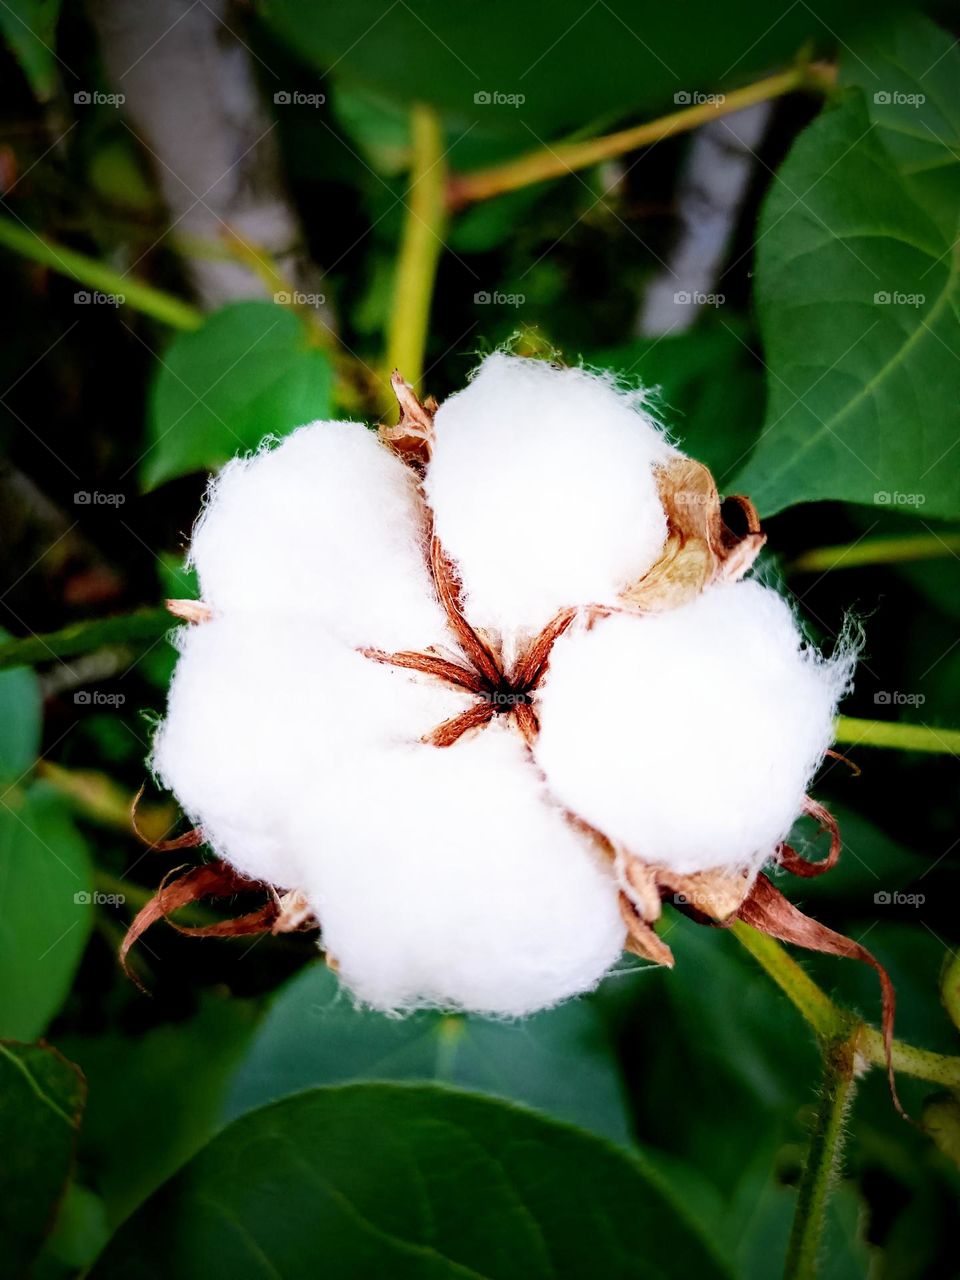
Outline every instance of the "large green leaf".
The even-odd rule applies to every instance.
[[[92,1273],[96,1277],[127,1276],[299,1276],[416,1278],[495,1277],[499,1280],[571,1277],[711,1277],[726,1274],[709,1247],[645,1165],[599,1139],[506,1103],[438,1087],[368,1084],[313,1090],[255,1111],[234,1122],[123,1226]]]
[[[0,672],[0,781],[13,782],[32,767],[39,753],[42,721],[42,704],[39,683],[34,672],[24,666]],[[10,637],[0,628],[0,643]]]
[[[332,375],[328,356],[312,344],[297,314],[285,306],[256,302],[233,303],[210,316],[199,330],[178,335],[161,362],[151,390],[149,421],[149,447],[142,464],[142,485],[148,490],[171,478],[197,470],[214,469],[238,453],[255,448],[266,435],[283,435],[301,424],[330,416]]]
[[[91,871],[86,843],[71,822],[63,799],[41,782],[26,790],[10,789],[0,799],[0,1035],[28,1041],[41,1034],[65,997],[90,932],[93,914]]]
[[[348,83],[364,86],[407,103],[417,100],[436,104],[462,130],[510,136],[524,149],[535,147],[538,133],[581,127],[596,117],[615,112],[674,109],[673,94],[710,91],[768,72],[772,65],[790,60],[808,39],[829,44],[834,33],[845,35],[886,5],[868,6],[864,0],[843,0],[831,7],[828,29],[810,6],[793,5],[773,20],[764,0],[738,0],[721,7],[704,0],[692,0],[684,6],[682,22],[670,6],[610,0],[586,6],[581,0],[556,0],[547,13],[535,0],[471,0],[455,5],[446,0],[410,0],[387,6],[380,0],[358,0],[339,6],[308,5],[299,0],[267,0],[262,12],[297,54]]]
[[[219,1126],[224,1096],[230,1077],[254,1027],[253,1010],[248,1002],[238,999],[209,997],[193,1017],[160,1026],[136,1036],[113,1031],[97,1036],[59,1038],[60,1046],[82,1067],[90,1092],[78,1151],[85,1167],[93,1174],[111,1226],[122,1220],[205,1144]],[[135,1131],[137,1142],[129,1141]]]
[[[365,1080],[398,1081],[441,1081],[521,1101],[620,1142],[629,1142],[629,1124],[622,1083],[605,1028],[592,1004],[582,999],[516,1022],[424,1011],[399,1019],[355,1008],[329,969],[318,961],[293,978],[275,999],[233,1083],[228,1105],[230,1117],[303,1088]]]
[[[63,1193],[70,1169],[85,1096],[84,1080],[78,1069],[49,1046],[24,1044],[8,1041],[0,1043],[0,1166],[0,1278],[24,1276],[46,1233],[53,1225],[57,1203]]]
[[[857,72],[868,93],[856,89],[803,132],[776,178],[762,214],[758,238],[757,302],[768,370],[768,411],[762,437],[738,482],[767,515],[804,500],[836,498],[933,516],[960,514],[960,469],[955,449],[960,433],[960,268],[956,239],[960,161],[960,55],[947,36],[918,22],[900,30],[877,60],[877,71],[863,63]],[[920,82],[928,86],[926,100],[907,107],[895,96],[915,92]]]

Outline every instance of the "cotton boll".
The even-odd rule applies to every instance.
[[[579,369],[558,369],[542,361],[495,354],[485,360],[467,388],[446,400],[436,413],[433,455],[425,481],[425,493],[434,510],[436,532],[461,572],[468,618],[474,625],[507,635],[516,628],[539,630],[563,607],[594,602],[612,603],[622,588],[642,575],[656,560],[667,534],[652,468],[672,453],[651,419],[637,407],[637,398],[617,392],[609,381]]]
[[[609,865],[543,795],[542,784],[517,735],[495,723],[445,749],[423,746],[381,752],[364,762],[348,761],[331,781],[330,802],[306,817],[299,830],[299,857],[310,869],[303,886],[322,925],[324,946],[338,960],[341,979],[359,999],[385,1011],[427,1004],[509,1016],[526,1014],[593,987],[621,952],[624,933]]]
[[[276,446],[232,462],[213,480],[205,509],[194,533],[191,556],[198,570],[202,598],[218,611],[253,610],[313,618],[352,644],[390,649],[416,648],[441,641],[445,626],[426,567],[421,516],[413,474],[372,433],[357,423],[321,422],[299,429]]]
[[[171,789],[192,821],[201,826],[210,845],[244,874],[290,888],[299,884],[300,870],[288,832],[289,817],[300,809],[310,813],[326,802],[328,780],[345,754],[360,758],[367,751],[399,743],[408,744],[469,705],[469,697],[427,677],[380,665],[318,631],[314,623],[236,613],[182,631],[182,651],[170,690],[168,713],[155,738],[152,765],[161,783]]]
[[[638,617],[617,615],[563,636],[554,647],[539,705],[541,732],[534,752],[552,791],[563,804],[646,861],[661,863],[682,874],[719,866],[757,868],[773,854],[800,811],[809,780],[832,740],[835,705],[850,681],[850,657],[827,663],[803,645],[790,609],[776,593],[751,581],[710,588],[692,603],[668,613]]]

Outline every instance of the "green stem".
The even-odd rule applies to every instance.
[[[798,1188],[798,1196],[784,1273],[785,1280],[811,1280],[818,1272],[818,1254],[822,1240],[827,1203],[840,1172],[845,1117],[854,1093],[854,1071],[856,1051],[855,1036],[834,1040],[824,1045],[824,1077],[808,1153]]]
[[[879,721],[839,716],[835,728],[835,741],[840,744],[865,746],[932,753],[956,755],[960,754],[960,730],[889,721]]]
[[[92,651],[108,645],[151,642],[158,639],[177,624],[165,608],[154,608],[109,618],[80,622],[50,633],[10,640],[0,643],[0,670],[11,667],[29,665],[67,658]]]
[[[563,176],[692,129],[717,118],[757,103],[774,99],[799,89],[824,89],[830,85],[835,75],[833,68],[820,64],[805,64],[772,76],[724,95],[717,95],[718,101],[689,106],[649,122],[586,141],[560,143],[531,152],[515,160],[466,174],[454,175],[448,185],[447,202],[454,209],[538,182]]]
[[[863,539],[855,543],[834,545],[811,549],[798,556],[788,567],[788,573],[814,573],[872,565],[901,563],[942,557],[960,552],[960,533],[909,535],[893,538]]]
[[[840,1009],[775,939],[754,929],[741,921],[737,921],[729,929],[742,945],[780,987],[817,1034],[827,1040],[850,1033],[851,1017]]]
[[[387,389],[389,393],[389,375],[395,368],[418,390],[422,375],[432,297],[446,223],[443,135],[438,115],[428,106],[416,104],[411,109],[412,146],[412,165],[405,220],[395,278],[393,301],[387,337]],[[394,402],[391,392],[383,403],[393,406]]]
[[[176,329],[191,330],[200,327],[203,317],[199,310],[171,294],[126,276],[91,257],[56,243],[4,216],[0,216],[0,245],[101,292],[122,296],[125,304]]]
[[[819,1037],[827,1041],[849,1038],[856,1032],[858,1054],[871,1065],[886,1067],[882,1034],[860,1021],[855,1015],[837,1006],[775,939],[759,932],[741,921],[736,921],[729,930],[782,990]],[[938,1054],[895,1040],[892,1055],[894,1067],[897,1072],[955,1089],[960,1088],[960,1058]]]

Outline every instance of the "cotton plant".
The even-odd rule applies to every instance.
[[[806,642],[789,603],[748,574],[765,539],[748,498],[720,499],[709,470],[672,446],[637,391],[623,391],[610,376],[496,352],[483,361],[466,387],[436,407],[394,374],[400,423],[374,431],[350,422],[316,422],[231,463],[213,480],[190,547],[203,599],[169,604],[188,623],[178,632],[179,658],[151,759],[156,779],[174,792],[195,830],[171,845],[205,842],[216,857],[164,887],[133,925],[127,946],[154,920],[196,896],[269,885],[267,906],[235,923],[238,930],[318,927],[327,958],[356,1000],[386,1012],[428,1006],[524,1016],[595,987],[626,950],[665,966],[674,958],[655,928],[665,899],[699,922],[722,925],[740,918],[785,940],[874,962],[867,952],[790,907],[762,869],[779,866],[805,876],[831,867],[841,847],[835,823],[807,791],[831,746],[837,704],[851,683],[854,655],[848,644],[826,659]],[[788,846],[787,834],[802,813],[830,832],[830,854],[814,865]],[[883,974],[888,1034],[893,996]]]

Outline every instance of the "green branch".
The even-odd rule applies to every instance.
[[[823,64],[806,64],[772,76],[724,95],[715,95],[716,100],[687,107],[649,122],[586,141],[560,143],[531,152],[512,161],[469,173],[451,176],[446,198],[453,209],[542,181],[563,176],[692,129],[717,118],[758,103],[771,100],[800,89],[823,90],[831,85],[835,76],[834,69]]]
[[[439,118],[431,108],[416,103],[411,110],[412,164],[404,225],[395,277],[393,301],[388,330],[384,404],[393,407],[395,403],[389,387],[389,375],[396,368],[419,392],[433,292],[446,223],[443,135]]]
[[[108,645],[151,642],[160,638],[177,624],[165,608],[153,608],[119,616],[76,623],[51,633],[10,640],[0,643],[0,670],[11,667],[30,665],[68,658],[92,651]]]
[[[879,721],[839,716],[835,728],[835,743],[846,745],[857,745],[932,753],[956,755],[960,754],[960,730],[889,721]]]
[[[840,1173],[844,1122],[854,1092],[854,1070],[856,1053],[855,1036],[833,1041],[824,1046],[824,1076],[808,1152],[798,1189],[798,1199],[788,1249],[784,1274],[785,1280],[809,1280],[817,1274],[818,1253],[822,1239],[828,1200]]]
[[[890,538],[862,539],[856,543],[834,545],[811,549],[798,556],[786,569],[792,573],[814,573],[872,565],[903,563],[937,558],[960,553],[960,533],[946,533],[940,534],[919,534]]]
[[[121,297],[126,305],[176,329],[191,330],[200,327],[203,317],[199,310],[171,294],[126,276],[93,258],[54,242],[4,216],[0,216],[0,245],[66,276],[94,290]]]
[[[856,1035],[857,1054],[870,1065],[886,1067],[882,1034],[861,1021],[856,1015],[837,1006],[775,939],[759,932],[741,921],[736,921],[729,930],[783,991],[820,1038],[830,1042]],[[892,1059],[897,1072],[955,1089],[960,1088],[960,1058],[942,1055],[894,1040]]]

